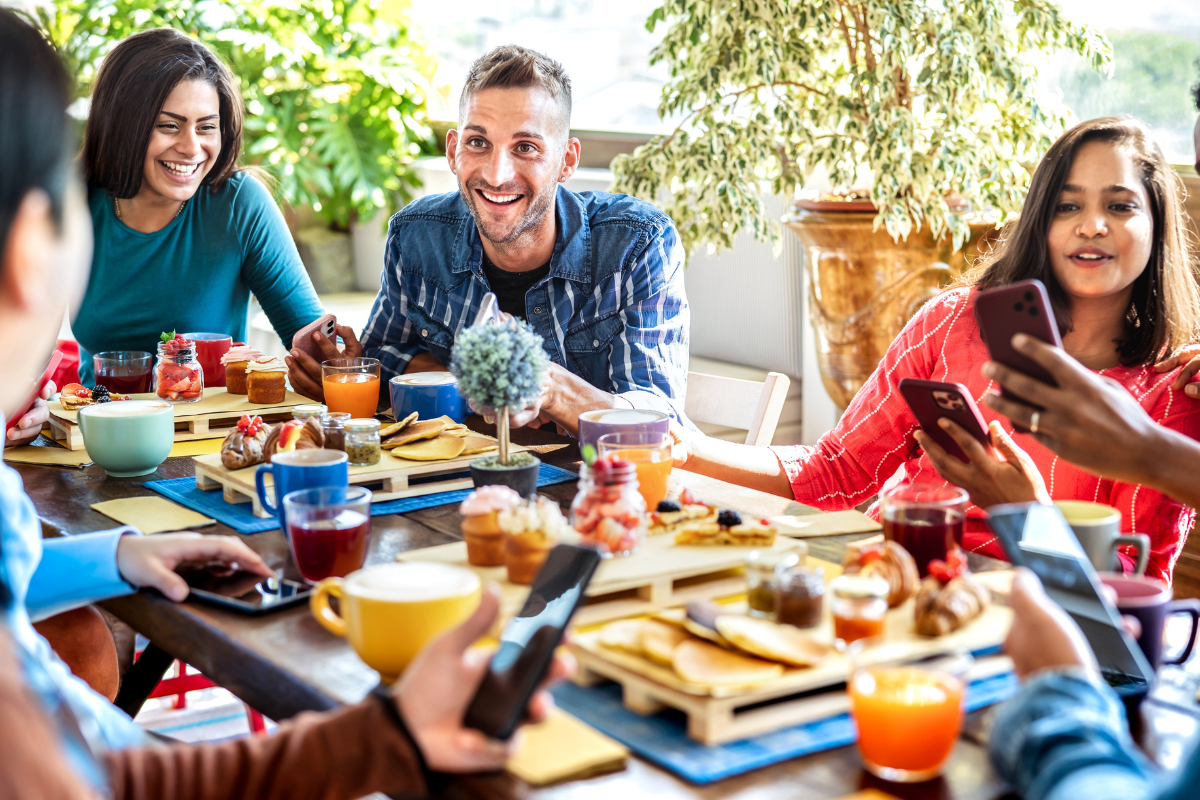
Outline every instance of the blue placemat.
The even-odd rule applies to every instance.
[[[682,713],[670,710],[649,716],[640,716],[622,705],[622,688],[612,682],[588,689],[565,682],[551,690],[559,707],[625,745],[638,754],[696,784],[706,784],[782,761],[850,744],[855,741],[855,728],[848,713],[723,745],[707,746],[687,738],[686,719]],[[1016,674],[1008,673],[979,680],[969,685],[966,701],[967,710],[972,711],[1006,700],[1018,689]]]
[[[143,485],[189,508],[212,518],[244,534],[256,533],[280,527],[276,517],[263,518],[255,516],[250,502],[234,504],[225,501],[221,490],[206,491],[198,489],[194,477],[148,481]],[[380,502],[372,504],[372,515],[404,513],[436,506],[460,502],[471,492],[469,488]],[[539,472],[538,487],[578,480],[576,473],[542,462]],[[432,480],[444,480],[447,476],[411,480],[410,485]],[[460,477],[469,477],[469,473],[463,472]]]

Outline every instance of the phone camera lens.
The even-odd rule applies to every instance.
[[[1026,302],[1033,302],[1034,296],[1031,291],[1024,292],[1024,298]]]
[[[1038,310],[1036,306],[1031,305],[1028,310],[1029,315],[1032,317],[1038,317]]]
[[[1024,309],[1024,304],[1021,302],[1016,302],[1013,309],[1017,312],[1022,312]]]

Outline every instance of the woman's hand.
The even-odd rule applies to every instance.
[[[46,385],[34,403],[13,428],[7,431],[4,443],[4,447],[14,447],[27,444],[35,439],[40,433],[43,426],[49,417],[49,409],[46,401],[50,399],[57,390],[55,385],[51,380]]]
[[[972,503],[981,508],[1005,503],[1026,502],[1051,502],[1042,477],[1032,460],[994,420],[988,427],[990,448],[985,448],[965,430],[947,418],[941,418],[938,425],[949,434],[969,458],[969,463],[964,463],[941,448],[932,438],[919,429],[914,435],[943,479],[968,491]]]
[[[357,358],[362,356],[362,347],[351,326],[335,325],[336,334],[343,339],[344,349],[339,351],[335,342],[319,332],[312,333],[312,339],[321,354],[320,362],[298,348],[291,350],[285,361],[289,369],[289,377],[293,391],[318,402],[324,402],[321,362],[338,358]]]
[[[154,588],[173,601],[182,602],[189,593],[189,586],[175,570],[180,564],[193,563],[200,565],[218,563],[267,577],[273,577],[274,573],[258,555],[239,539],[231,536],[211,536],[190,532],[139,536],[127,535],[120,538],[117,548],[117,565],[122,578],[134,586]]]
[[[672,448],[672,468],[685,469],[691,450],[691,438],[694,434],[686,429],[676,419],[671,419],[669,433],[673,441]]]
[[[1191,344],[1180,349],[1175,355],[1155,364],[1155,371],[1159,373],[1166,372],[1183,365],[1183,368],[1172,385],[1173,390],[1183,390],[1189,397],[1200,398],[1200,382],[1193,382],[1192,378],[1200,371],[1200,344]]]

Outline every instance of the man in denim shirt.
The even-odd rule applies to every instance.
[[[501,311],[525,320],[541,335],[552,364],[540,399],[511,422],[553,421],[574,434],[580,412],[608,407],[656,409],[681,419],[687,367],[689,316],[683,281],[684,252],[672,221],[653,205],[627,196],[595,192],[576,193],[560,186],[579,166],[580,142],[570,137],[570,80],[556,61],[519,46],[494,49],[472,65],[460,100],[459,128],[447,134],[447,155],[460,192],[419,198],[394,216],[390,222],[382,286],[363,334],[362,354],[381,360],[384,382],[401,373],[446,369],[457,333],[472,323],[487,291],[497,294]],[[293,384],[302,393],[319,398],[319,367],[296,350],[289,360]],[[340,328],[349,355],[356,355],[352,331]]]

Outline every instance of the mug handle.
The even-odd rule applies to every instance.
[[[1187,661],[1191,655],[1196,642],[1197,634],[1200,629],[1200,600],[1194,599],[1174,600],[1166,606],[1166,618],[1179,614],[1186,614],[1190,616],[1192,623],[1186,646],[1179,656],[1171,660],[1163,659],[1163,664],[1176,665],[1181,664]]]
[[[1150,551],[1150,540],[1147,534],[1129,534],[1117,536],[1114,540],[1114,548],[1123,545],[1133,546],[1137,554],[1134,574],[1138,576],[1144,575],[1148,562],[1148,558]]]
[[[265,477],[267,473],[273,475],[272,465],[268,463],[260,465],[255,475],[255,482],[257,495],[262,506],[271,516],[279,516],[279,509],[272,503],[268,499],[265,483]]]
[[[317,621],[331,633],[344,638],[346,634],[346,624],[344,619],[333,610],[329,602],[329,596],[337,597],[340,602],[343,598],[343,579],[336,577],[331,577],[323,580],[317,584],[310,599],[310,608]]]

